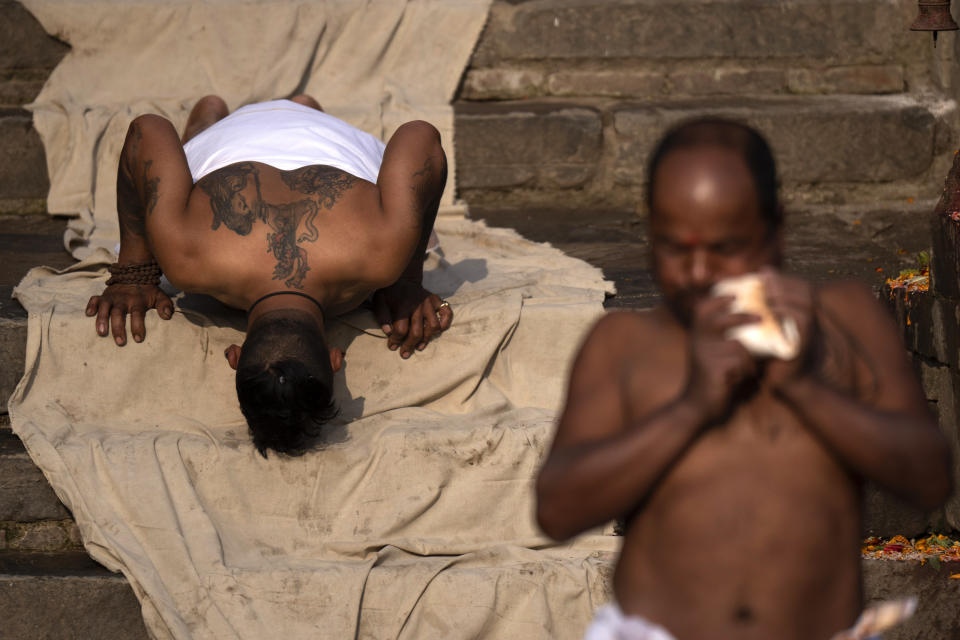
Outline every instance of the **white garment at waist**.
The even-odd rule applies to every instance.
[[[183,146],[194,182],[213,171],[238,162],[250,161],[263,163],[282,170],[291,170],[310,165],[324,165],[334,167],[376,184],[385,145],[375,137],[325,113],[288,100],[277,100],[243,106],[197,135]]]
[[[585,633],[584,640],[675,640],[674,636],[662,627],[641,617],[624,615],[616,603],[612,603],[600,607],[596,612],[593,620]]]

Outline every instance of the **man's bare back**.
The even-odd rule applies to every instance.
[[[237,373],[238,398],[257,447],[264,456],[268,448],[297,456],[319,444],[324,426],[337,412],[333,394],[333,375],[343,364],[343,349],[326,346],[324,321],[372,299],[373,311],[388,337],[387,345],[406,359],[451,325],[451,306],[422,287],[423,262],[446,179],[446,158],[436,128],[418,120],[401,125],[386,145],[324,113],[309,96],[247,107],[228,121],[224,101],[209,95],[194,106],[182,142],[172,124],[161,116],[141,115],[130,124],[119,162],[117,196],[121,241],[118,259],[105,292],[90,299],[85,313],[96,318],[96,330],[102,337],[112,333],[118,346],[126,344],[126,316],[130,315],[130,332],[137,343],[145,339],[145,313],[155,307],[162,319],[172,318],[173,303],[159,287],[159,270],[180,290],[211,295],[231,306],[247,310],[247,335],[243,346],[231,345],[224,354]],[[205,160],[210,172],[199,174],[195,185],[184,147],[209,128]],[[286,170],[258,160],[260,153]],[[308,162],[329,157],[330,164]]]
[[[246,308],[255,300],[258,287],[269,276],[268,286],[310,291],[327,302],[324,307],[335,315],[353,309],[376,291],[393,283],[409,262],[412,247],[400,247],[384,221],[379,189],[373,184],[330,166],[313,165],[286,172],[261,163],[245,162],[224,167],[200,179],[190,195],[184,225],[193,246],[183,253],[188,257],[167,260],[177,265],[164,271],[177,288],[206,292],[233,307]]]
[[[121,158],[118,182],[118,213],[121,229],[120,265],[157,260],[168,279],[180,290],[210,294],[230,306],[245,309],[267,292],[286,289],[305,292],[320,301],[331,316],[353,309],[375,292],[382,291],[376,310],[379,320],[392,332],[390,346],[407,356],[449,325],[452,315],[436,296],[416,289],[422,276],[422,259],[445,180],[445,159],[436,130],[425,122],[403,124],[387,146],[376,184],[330,166],[309,165],[287,172],[259,162],[239,162],[216,170],[192,183],[180,139],[166,119],[143,115],[131,125]],[[125,314],[131,314],[131,331],[137,340],[144,339],[143,313],[156,305],[165,318],[173,311],[162,292],[151,291],[146,299],[95,297],[88,307],[88,314],[97,316],[97,331],[104,336],[112,332],[120,345],[126,343]],[[227,115],[225,103],[210,95],[196,104],[182,141],[188,141]],[[292,100],[319,110],[319,105],[307,95]]]
[[[867,477],[926,508],[941,502],[949,490],[947,453],[910,368],[897,332],[869,290],[855,283],[836,283],[818,289],[776,270],[780,244],[761,217],[748,170],[735,151],[708,145],[668,152],[658,173],[651,225],[654,268],[667,304],[649,312],[609,314],[594,327],[574,365],[567,401],[551,451],[538,479],[539,519],[547,534],[562,539],[620,516],[627,526],[614,580],[615,596],[622,612],[661,625],[681,640],[737,638],[825,640],[854,623],[861,606],[859,551],[861,481]],[[791,361],[757,359],[726,334],[731,328],[757,320],[729,310],[729,300],[709,295],[718,280],[750,272],[762,272],[769,304],[778,317],[793,317],[800,327],[801,355]]]

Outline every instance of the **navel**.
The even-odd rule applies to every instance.
[[[751,608],[745,604],[741,604],[735,608],[733,615],[734,621],[739,624],[749,624],[753,622],[754,618],[754,614]]]

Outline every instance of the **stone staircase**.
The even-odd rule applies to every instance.
[[[27,314],[11,296],[12,289],[29,268],[43,263],[62,268],[73,262],[63,247],[62,238],[66,222],[46,216],[45,199],[48,183],[44,152],[29,113],[21,107],[34,99],[52,70],[70,47],[50,37],[20,4],[11,0],[0,0],[0,153],[0,364],[0,489],[0,621],[0,638],[21,639],[99,638],[138,639],[147,638],[138,603],[125,579],[94,562],[83,550],[79,532],[70,515],[10,429],[5,403],[23,372]]]
[[[943,36],[936,51],[926,35],[906,31],[917,5],[907,0],[782,1],[750,0],[725,1],[689,0],[667,3],[654,0],[534,0],[523,2],[496,2],[462,85],[455,129],[460,193],[470,204],[513,205],[543,204],[566,208],[601,204],[631,209],[641,202],[647,154],[667,125],[704,113],[727,115],[752,123],[768,136],[779,161],[786,201],[796,204],[876,203],[936,198],[950,164],[957,130],[957,108],[945,99],[951,81],[952,38]]]
[[[496,0],[456,102],[456,147],[459,193],[470,205],[472,216],[554,245],[603,268],[619,289],[609,307],[648,308],[657,298],[648,270],[642,206],[646,156],[665,126],[696,114],[720,112],[753,123],[768,135],[778,155],[789,212],[790,267],[815,281],[850,274],[879,286],[884,276],[911,264],[915,253],[931,245],[927,217],[941,188],[960,135],[957,111],[951,102],[953,37],[941,35],[939,49],[933,50],[928,37],[906,31],[916,4],[907,0],[680,0]],[[0,419],[0,618],[1,638],[146,638],[137,603],[125,580],[94,563],[83,551],[75,524],[9,427],[5,414]],[[61,246],[65,222],[45,215],[46,173],[42,146],[22,105],[31,100],[68,47],[48,36],[16,1],[0,0],[0,263],[0,396],[8,398],[22,371],[27,316],[9,294],[28,268],[41,263],[62,268],[72,261]],[[958,581],[916,564],[864,561],[868,596],[918,591],[924,599],[922,624],[895,637],[956,638]],[[871,528],[877,533],[920,533],[931,521],[872,495]]]

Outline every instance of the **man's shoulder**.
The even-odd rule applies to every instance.
[[[844,325],[852,325],[874,319],[888,319],[889,315],[885,313],[877,297],[869,286],[856,280],[836,280],[815,285],[818,306],[830,315],[836,321]]]
[[[903,376],[912,376],[912,371],[907,364],[906,353],[901,332],[897,326],[891,313],[882,304],[870,287],[862,283],[853,281],[837,281],[817,287],[817,320],[826,335],[836,338],[832,343],[836,348],[845,345],[851,348],[855,360],[859,362],[864,379],[875,380],[878,376],[902,382]]]
[[[646,352],[663,343],[665,338],[677,332],[676,322],[665,308],[658,307],[644,310],[621,310],[608,312],[598,319],[591,330],[585,342],[584,349],[603,353],[609,356],[631,357],[639,351]]]
[[[677,323],[662,306],[648,309],[632,309],[611,311],[604,314],[594,325],[593,332],[612,339],[618,337],[629,336],[641,339],[661,333]]]

